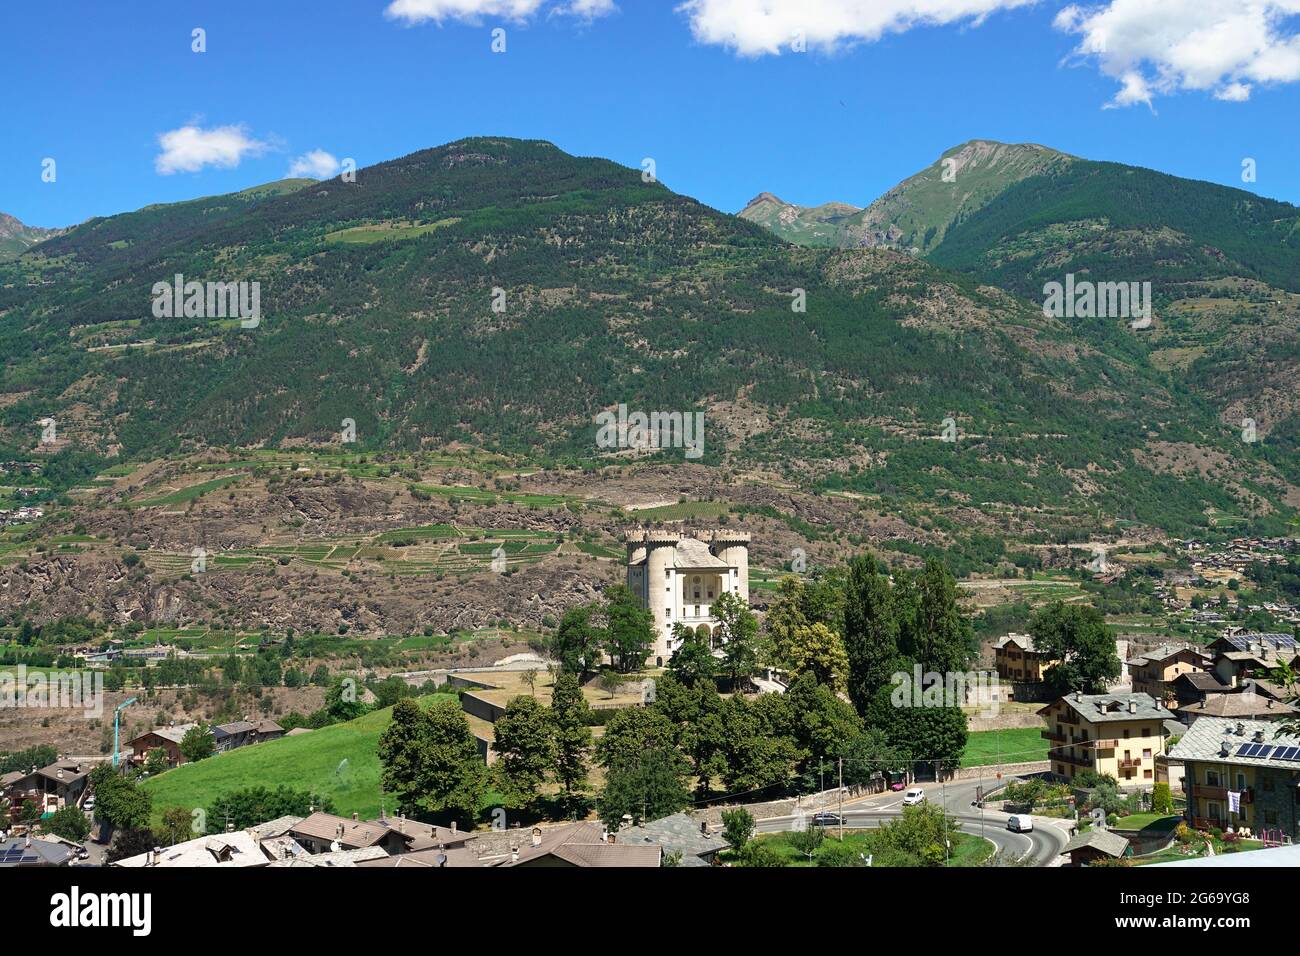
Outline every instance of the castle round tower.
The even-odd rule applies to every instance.
[[[711,534],[710,552],[731,568],[731,587],[727,590],[740,595],[748,604],[749,600],[748,561],[748,549],[752,536],[747,532],[719,530]]]

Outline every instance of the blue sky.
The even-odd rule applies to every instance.
[[[604,156],[633,167],[652,156],[664,184],[730,212],[764,189],[803,205],[835,199],[864,205],[956,144],[973,138],[1037,142],[1090,158],[1121,161],[1300,201],[1300,153],[1296,148],[1300,51],[1285,16],[1298,0],[1195,0],[1194,9],[1261,10],[1258,20],[1210,23],[1222,36],[1191,36],[1197,49],[1226,50],[1219,61],[1149,46],[1151,16],[1173,31],[1198,27],[1189,0],[1103,0],[1090,20],[1058,0],[931,0],[926,9],[951,5],[938,25],[911,22],[920,0],[878,0],[878,19],[867,23],[848,0],[824,0],[805,26],[802,0],[694,0],[690,3],[612,0],[396,0],[254,0],[43,3],[7,0],[0,14],[0,50],[9,84],[0,126],[0,209],[33,225],[56,226],[148,205],[231,191],[287,176],[294,159],[315,150],[366,165],[473,134],[546,138],[572,154]],[[232,126],[237,163],[170,171],[159,136],[188,127],[200,139]],[[807,53],[773,49],[795,21],[806,28]],[[728,20],[752,2],[788,19]],[[206,30],[207,53],[191,52],[191,30]],[[506,29],[506,53],[490,51],[494,27]],[[1258,182],[1241,183],[1241,164],[1256,159]],[[55,182],[40,179],[45,157],[57,163]]]

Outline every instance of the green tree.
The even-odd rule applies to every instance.
[[[384,791],[396,797],[401,812],[419,818],[431,816],[453,819],[469,825],[474,821],[487,786],[487,772],[464,714],[455,701],[438,700],[425,710],[408,697],[394,705],[392,719],[380,739],[377,751],[383,769],[381,779]]]
[[[900,619],[898,647],[902,656],[910,663],[920,663],[924,670],[946,673],[961,673],[979,650],[971,624],[960,611],[957,583],[945,565],[932,557],[919,574],[897,574],[895,590],[905,595],[896,603],[907,609]]]
[[[538,797],[548,771],[555,765],[555,730],[549,712],[533,697],[517,696],[509,702],[503,715],[495,722],[493,747],[499,758],[494,768],[497,779],[509,806],[523,808],[530,807]]]
[[[950,770],[958,767],[968,739],[968,717],[959,707],[913,707],[890,708],[887,722],[883,728],[891,746],[910,753],[914,761],[934,761],[939,770]]]
[[[148,753],[142,768],[144,772],[151,776],[155,776],[169,769],[169,763],[166,751],[162,748],[153,748]]]
[[[198,762],[213,755],[215,748],[215,739],[211,730],[202,722],[187,730],[183,736],[179,745],[179,750],[186,760],[192,763]]]
[[[798,852],[807,857],[810,864],[825,840],[825,832],[823,828],[809,824],[805,829],[792,832],[788,838],[789,844]]]
[[[1157,782],[1154,786],[1152,796],[1152,806],[1153,812],[1167,815],[1173,813],[1174,807],[1170,786],[1168,782]]]
[[[612,831],[621,826],[626,816],[638,824],[677,813],[689,805],[689,797],[683,780],[684,768],[680,755],[671,747],[655,744],[632,756],[619,756],[618,761],[609,765],[606,772],[606,786],[599,802],[599,817]]]
[[[1037,651],[1048,659],[1057,661],[1044,673],[1044,682],[1056,697],[1079,691],[1090,694],[1103,693],[1109,683],[1120,676],[1122,666],[1116,653],[1115,639],[1102,614],[1094,607],[1057,601],[1035,612],[1029,626]]]
[[[724,829],[723,837],[734,850],[741,851],[752,838],[755,831],[755,819],[744,807],[731,810],[724,810],[721,815]]]
[[[776,868],[788,866],[786,859],[763,840],[752,840],[739,851],[737,860],[740,865],[747,868]]]
[[[192,839],[197,836],[193,829],[194,825],[191,813],[182,807],[169,807],[163,811],[161,818],[161,827],[156,832],[164,846],[171,846]]]
[[[757,666],[759,657],[757,620],[742,597],[732,592],[725,592],[717,597],[712,606],[712,613],[718,623],[715,633],[715,644],[721,642],[723,671],[728,674],[732,689],[737,688],[741,679],[749,677]]]
[[[550,652],[565,670],[577,674],[580,682],[600,666],[605,635],[593,624],[594,606],[586,605],[566,610],[549,644]]]
[[[843,751],[843,779],[846,786],[865,786],[885,775],[909,769],[910,756],[906,749],[894,746],[881,728],[868,728],[848,740]]]
[[[794,679],[807,673],[837,694],[847,690],[848,658],[841,637],[822,623],[798,627],[784,644],[778,662]]]
[[[892,674],[902,669],[903,661],[898,648],[899,628],[887,568],[871,555],[855,557],[850,564],[845,596],[843,641],[848,661],[848,692],[853,705],[864,718],[874,721],[881,716],[880,694],[890,686]]]
[[[355,678],[346,676],[335,677],[326,693],[323,708],[332,722],[346,722],[364,715],[368,709],[367,705],[359,699],[358,682]]]
[[[574,804],[586,790],[588,768],[587,763],[592,744],[592,733],[589,725],[590,709],[575,674],[565,672],[557,675],[553,688],[550,709],[551,722],[554,730],[554,761],[553,772],[566,803]]]
[[[615,668],[623,674],[642,668],[654,645],[655,635],[652,614],[626,586],[614,585],[607,589],[605,595],[607,603],[606,614],[608,624],[604,635],[606,650]]]
[[[90,830],[90,824],[84,812],[78,807],[74,805],[67,805],[56,811],[43,822],[42,826],[48,832],[72,841],[80,843],[86,839]]]
[[[677,644],[668,664],[668,670],[678,680],[687,687],[693,687],[700,683],[713,681],[717,668],[717,662],[712,653],[708,637],[677,621],[673,629],[673,637]]]
[[[284,816],[305,817],[316,811],[334,812],[334,804],[330,798],[315,792],[282,784],[273,789],[263,786],[256,786],[220,793],[206,809],[207,831],[214,834],[224,832],[227,827],[237,830]]]

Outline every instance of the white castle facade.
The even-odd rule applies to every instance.
[[[697,532],[692,536],[670,531],[634,531],[627,534],[627,585],[652,613],[656,636],[652,658],[657,667],[666,664],[676,647],[671,635],[674,625],[680,622],[712,637],[719,623],[712,615],[712,603],[723,593],[735,593],[749,602],[748,547],[751,539],[749,533],[717,530]]]

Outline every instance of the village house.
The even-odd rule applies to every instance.
[[[1189,646],[1163,645],[1130,658],[1127,662],[1133,693],[1146,693],[1167,707],[1177,706],[1177,696],[1173,683],[1180,675],[1204,672],[1208,669],[1210,661],[1202,652]]]
[[[335,851],[379,847],[389,854],[405,853],[416,841],[418,834],[402,832],[380,821],[361,821],[354,815],[352,819],[318,811],[289,828],[287,834],[311,854]]]
[[[1267,678],[1282,662],[1293,666],[1300,655],[1294,636],[1289,634],[1252,632],[1231,634],[1218,639],[1209,646],[1210,653],[1214,654],[1213,671],[1224,685],[1239,687],[1248,678]]]
[[[143,764],[152,750],[161,749],[166,753],[168,767],[174,767],[186,761],[180,750],[180,743],[187,731],[196,726],[193,722],[161,728],[155,728],[140,735],[127,742],[132,751],[132,764]]]
[[[1300,789],[1300,737],[1281,734],[1274,722],[1199,717],[1170,751],[1169,760],[1183,763],[1187,822],[1198,829],[1231,829],[1247,831],[1260,838],[1300,840],[1300,815],[1297,811]]]
[[[1050,769],[1058,776],[1070,781],[1084,769],[1111,775],[1125,788],[1151,787],[1155,782],[1155,758],[1164,752],[1165,721],[1174,715],[1149,695],[1138,693],[1090,695],[1075,692],[1037,711],[1048,725],[1041,735],[1048,740]]]
[[[73,760],[60,759],[45,767],[32,769],[26,773],[17,772],[5,775],[3,782],[3,793],[14,807],[20,807],[29,799],[41,808],[42,813],[52,813],[65,806],[79,806],[86,794],[89,766]]]
[[[731,845],[727,841],[711,833],[706,822],[697,822],[688,814],[683,812],[652,821],[639,826],[625,827],[616,834],[618,844],[637,846],[658,846],[665,855],[674,854],[679,860],[678,865],[684,867],[714,866],[717,854]]]
[[[70,846],[62,842],[55,842],[26,836],[6,839],[0,842],[0,868],[58,867],[70,865],[75,856],[75,850]]]
[[[533,828],[529,845],[512,846],[510,855],[491,864],[502,867],[660,867],[663,851],[658,844],[630,844],[619,842],[615,836],[606,833],[600,824],[581,822],[546,830]]]
[[[1045,671],[1058,661],[1036,650],[1033,637],[1027,634],[1010,633],[997,641],[994,648],[995,668],[1001,681],[1017,683],[1035,683],[1042,682]]]

